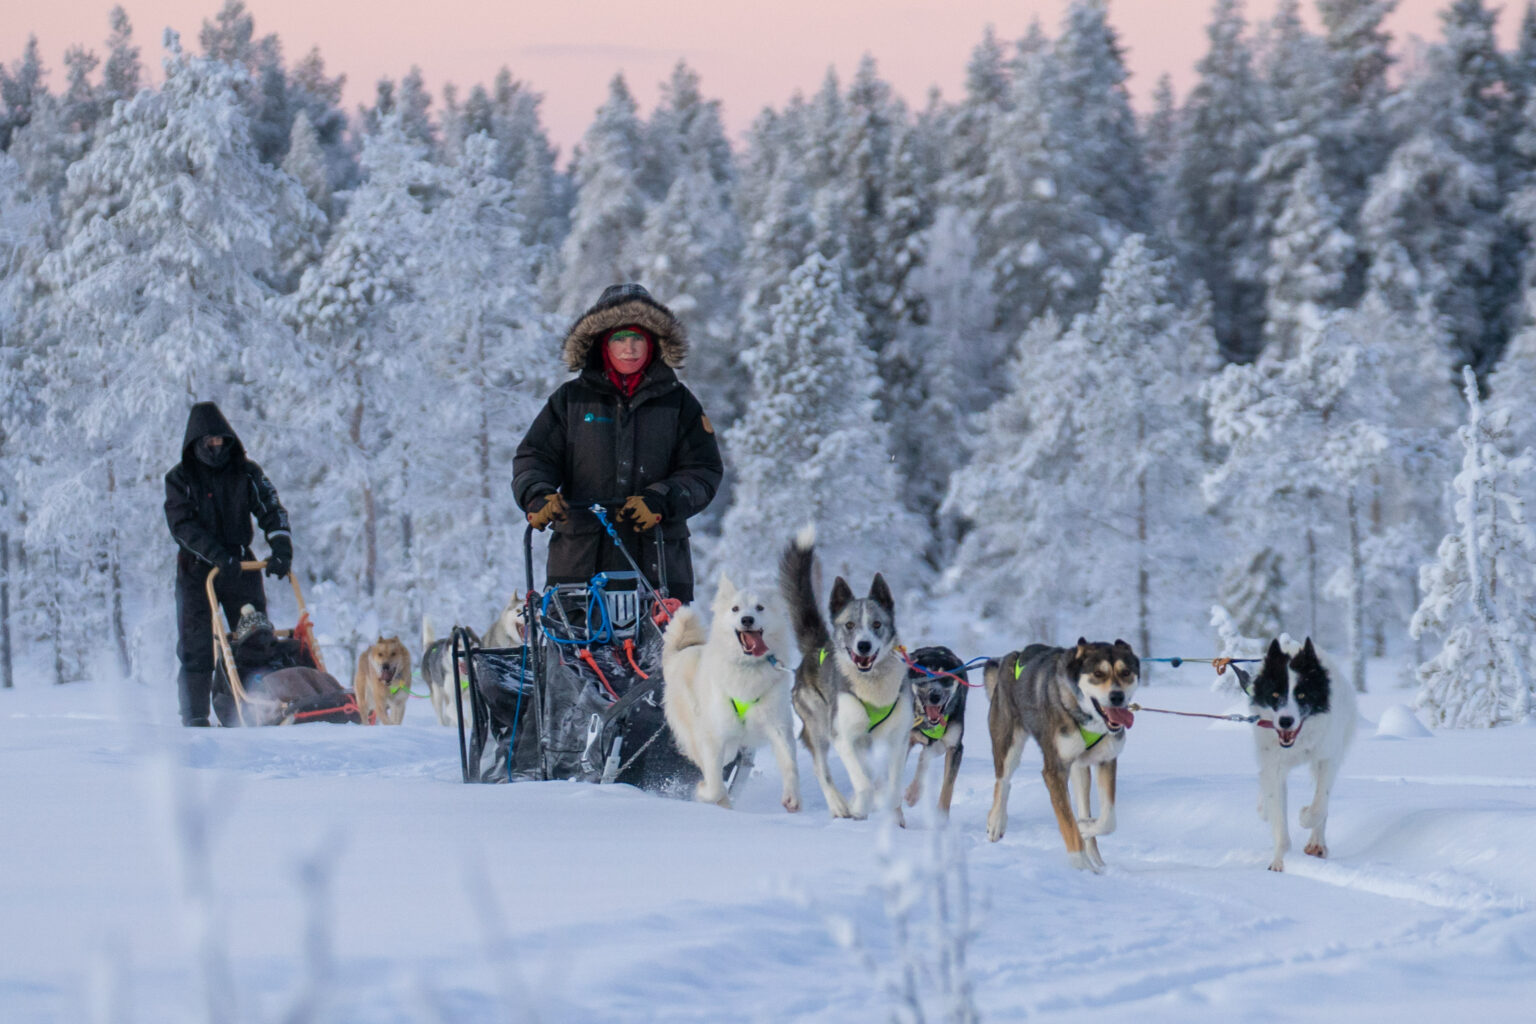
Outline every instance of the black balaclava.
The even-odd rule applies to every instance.
[[[194,446],[194,454],[199,462],[212,469],[221,469],[229,464],[233,451],[233,439],[225,436],[222,444],[215,446],[210,445],[210,441],[213,437],[222,435],[206,435],[198,440]]]

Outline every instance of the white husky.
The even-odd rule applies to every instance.
[[[708,631],[692,606],[677,611],[663,636],[664,713],[678,747],[704,775],[697,789],[698,800],[731,806],[724,784],[724,767],[741,750],[771,743],[782,775],[782,804],[790,813],[800,810],[799,780],[793,745],[789,694],[791,678],[786,667],[780,665],[770,641],[777,638],[776,621],[757,593],[739,588],[722,572],[712,606],[713,621]]]

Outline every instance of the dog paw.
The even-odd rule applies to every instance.
[[[1268,870],[1272,872],[1284,872],[1283,862],[1283,858],[1277,856],[1268,866]]]
[[[800,811],[801,807],[800,801],[798,795],[788,795],[783,798],[781,802],[786,811],[790,813],[796,813]]]
[[[1320,815],[1314,811],[1314,806],[1310,804],[1301,808],[1299,815],[1299,822],[1302,828],[1315,828],[1319,823]]]
[[[1307,844],[1304,851],[1307,855],[1324,859],[1327,857],[1327,848],[1323,843],[1316,841],[1312,841]]]
[[[907,789],[904,798],[907,806],[915,806],[920,798],[921,792],[921,785],[915,780]]]
[[[1086,870],[1098,874],[1104,870],[1102,862],[1096,864],[1085,850],[1068,853],[1069,866],[1077,870]]]
[[[997,817],[989,816],[988,825],[988,839],[992,842],[997,842],[1004,836],[1006,829],[1006,819],[1002,817]]]

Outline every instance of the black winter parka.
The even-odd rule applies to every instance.
[[[243,445],[215,403],[204,402],[193,405],[184,436],[181,461],[166,474],[165,514],[171,534],[181,549],[179,561],[187,569],[198,563],[222,565],[233,558],[250,559],[254,517],[269,542],[275,537],[290,535],[288,515],[270,481],[257,464],[246,456]],[[215,470],[198,461],[192,446],[206,435],[225,435],[233,450],[228,464]]]
[[[672,584],[684,584],[679,575],[688,572],[687,586],[673,585],[673,593],[692,593],[685,520],[706,508],[720,485],[723,469],[718,441],[699,401],[676,376],[687,348],[683,330],[672,314],[641,289],[631,291],[605,297],[575,324],[565,340],[564,359],[579,375],[557,389],[530,427],[514,457],[512,490],[518,506],[527,513],[541,505],[546,494],[561,491],[571,509],[568,520],[555,525],[548,570],[549,579],[576,580],[590,577],[603,548],[611,546],[588,506],[596,502],[615,510],[629,495],[642,495],[663,520],[656,529],[669,546],[667,573]],[[651,332],[659,349],[633,396],[625,398],[604,373],[599,343],[608,330],[627,324],[639,324]],[[651,566],[641,549],[655,541],[624,532],[625,541],[650,574]]]

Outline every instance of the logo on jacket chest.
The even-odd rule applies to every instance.
[[[614,418],[610,416],[605,416],[590,412],[586,412],[583,417],[583,423],[610,423],[614,422]]]

